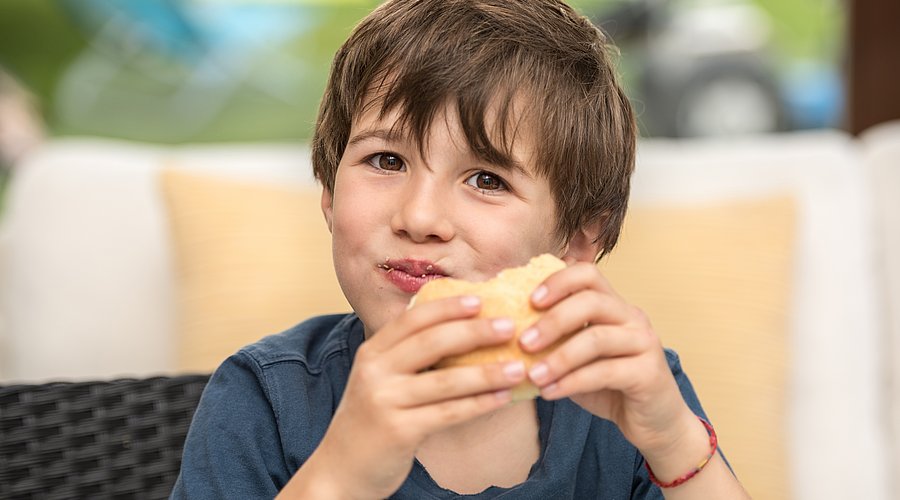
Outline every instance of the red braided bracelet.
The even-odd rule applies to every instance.
[[[709,437],[710,450],[709,455],[702,460],[694,469],[682,476],[670,482],[666,483],[661,482],[655,475],[646,461],[644,463],[646,469],[649,475],[651,482],[661,488],[670,488],[678,486],[688,481],[700,472],[710,461],[716,452],[717,448],[717,436],[715,431],[711,424],[702,418],[698,416],[698,418],[707,430]]]

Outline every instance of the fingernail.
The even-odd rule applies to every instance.
[[[525,374],[525,367],[523,361],[513,361],[515,362],[510,362],[504,365],[503,370],[504,375],[509,379],[514,381],[523,378]]]
[[[511,401],[512,395],[510,390],[506,389],[507,390],[502,390],[494,392],[494,396],[499,402],[506,403]]]
[[[548,293],[548,288],[544,285],[540,285],[532,294],[531,298],[534,303],[539,303],[542,299],[546,297]]]
[[[502,333],[506,334],[510,333],[514,330],[515,326],[514,322],[508,318],[499,318],[492,320],[491,325],[494,331],[498,333]]]
[[[537,363],[530,369],[529,374],[530,379],[535,383],[539,385],[546,381],[549,375],[549,369],[545,363]]]
[[[467,309],[475,309],[480,306],[481,302],[480,298],[476,296],[463,296],[460,300],[463,307]]]
[[[538,339],[539,333],[536,328],[531,327],[522,332],[519,340],[524,346],[529,347],[534,346]]]

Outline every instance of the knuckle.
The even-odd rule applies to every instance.
[[[611,310],[617,310],[621,308],[622,301],[618,297],[611,294],[605,293],[600,294],[603,307],[607,308]]]
[[[635,340],[636,346],[636,350],[639,352],[646,352],[652,349],[653,347],[652,341],[644,335],[637,335]]]
[[[544,362],[550,372],[554,373],[563,367],[569,367],[575,364],[577,360],[577,353],[567,346],[565,345],[558,349],[553,353],[545,358]]]
[[[455,336],[448,332],[446,325],[438,325],[420,333],[414,336],[410,339],[413,343],[413,351],[419,353],[432,352],[441,354],[445,354],[452,350]]]
[[[356,366],[367,363],[373,358],[371,345],[364,343],[358,347],[356,355]]]
[[[451,375],[450,370],[446,369],[441,369],[433,371],[432,388],[435,394],[448,394],[452,392],[456,384],[454,379]]]
[[[632,316],[636,319],[639,324],[646,325],[650,324],[649,316],[644,310],[639,307],[635,305],[630,305],[630,312]]]
[[[370,392],[370,388],[378,377],[377,370],[372,367],[372,365],[366,365],[360,364],[355,369],[355,374],[354,381],[358,386],[362,387],[365,391]]]
[[[595,368],[594,372],[597,378],[604,380],[609,380],[616,379],[618,375],[619,369],[618,364],[606,363],[598,363]]]
[[[639,348],[643,351],[646,351],[656,349],[662,349],[662,343],[658,336],[656,336],[654,332],[648,328],[639,328],[636,335],[639,344]]]
[[[454,402],[448,402],[440,405],[438,408],[441,420],[447,423],[451,423],[460,421],[464,415],[462,404],[454,404]]]
[[[506,377],[503,371],[503,365],[499,363],[488,365],[482,366],[480,372],[480,382],[486,387],[493,387],[501,385],[502,383],[506,381]]]
[[[584,295],[585,297],[586,306],[591,308],[593,310],[601,310],[608,306],[608,298],[603,294],[594,292],[596,293],[589,293]]]
[[[615,311],[618,306],[614,297],[604,293],[599,293],[593,292],[588,294],[584,305],[592,311],[602,314],[608,311]]]
[[[558,308],[554,308],[546,311],[536,325],[539,331],[543,333],[556,331],[561,327],[563,319]]]
[[[571,391],[573,387],[578,387],[583,376],[579,372],[575,372],[567,375],[561,379],[555,382],[557,387],[557,391],[563,393],[567,393]]]
[[[644,388],[653,383],[656,378],[656,375],[659,367],[654,359],[648,356],[643,361],[641,364],[641,369],[638,377],[635,377],[633,382],[637,388]]]
[[[581,266],[581,271],[588,280],[597,282],[598,281],[603,285],[607,284],[605,278],[602,273],[598,267],[592,264],[586,262],[582,262],[577,265]]]
[[[470,341],[477,345],[484,344],[501,336],[501,332],[498,332],[493,326],[492,319],[481,319],[470,322],[470,327],[466,329],[466,335]]]
[[[600,354],[604,351],[605,343],[605,330],[600,327],[593,327],[588,330],[587,338],[590,343],[589,347],[592,353],[596,354]]]
[[[495,409],[498,405],[498,400],[495,394],[491,393],[486,393],[477,396],[474,398],[472,403],[468,412],[473,417],[478,414]]]
[[[399,421],[398,419],[393,419],[384,425],[384,431],[389,440],[404,447],[414,444],[417,440],[415,433],[415,426],[408,425]]]
[[[387,405],[393,406],[398,398],[398,395],[393,391],[385,387],[372,388],[368,393],[369,395],[367,403],[367,407],[374,410],[385,410]]]

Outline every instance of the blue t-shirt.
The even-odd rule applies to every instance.
[[[364,326],[355,314],[315,317],[279,335],[271,336],[245,348],[226,360],[214,373],[204,391],[186,439],[181,470],[171,498],[207,499],[236,498],[273,498],[318,446],[342,397],[356,351],[364,339]],[[460,495],[439,486],[417,460],[403,486],[390,498],[399,499],[491,498],[540,499],[663,499],[660,490],[649,481],[641,456],[611,421],[594,416],[567,399],[552,402],[536,399],[541,456],[532,467],[526,481],[511,488],[491,487],[476,495]],[[666,358],[686,402],[695,413],[706,418],[675,353],[666,350]]]

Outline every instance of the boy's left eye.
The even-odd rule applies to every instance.
[[[481,171],[471,176],[466,180],[466,184],[478,189],[483,192],[492,191],[501,191],[507,189],[505,182],[499,177],[489,172]]]

